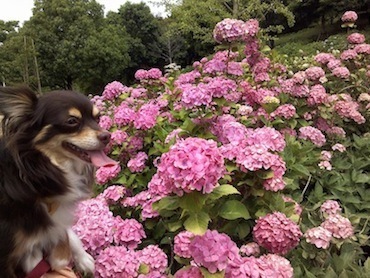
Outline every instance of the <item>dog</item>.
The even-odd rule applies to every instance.
[[[99,127],[99,111],[85,95],[72,91],[54,91],[38,96],[27,87],[0,87],[0,112],[1,116],[0,149],[0,276],[5,278],[22,277],[34,269],[41,260],[45,259],[53,270],[61,269],[73,262],[77,269],[85,273],[94,273],[94,260],[84,249],[80,240],[71,228],[74,222],[74,212],[79,202],[92,196],[95,167],[117,163],[105,155],[104,149],[110,140],[110,133]]]

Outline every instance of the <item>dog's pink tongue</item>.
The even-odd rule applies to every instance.
[[[119,163],[110,158],[105,154],[103,150],[100,151],[89,151],[88,153],[90,157],[92,164],[97,167],[108,166],[113,166]]]

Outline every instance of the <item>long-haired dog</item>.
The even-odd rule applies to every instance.
[[[3,116],[0,143],[0,277],[8,278],[21,277],[32,270],[44,257],[53,269],[65,268],[72,261],[79,270],[92,273],[94,269],[94,259],[84,251],[81,242],[71,228],[74,221],[74,211],[79,201],[91,196],[95,167],[115,163],[105,155],[103,150],[110,140],[110,134],[98,126],[99,111],[86,96],[72,91],[55,91],[37,97],[35,93],[26,88],[0,88],[0,112]]]

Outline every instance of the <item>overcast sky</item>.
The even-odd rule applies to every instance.
[[[32,11],[34,0],[1,0],[0,7],[0,20],[8,21],[12,20],[16,20],[22,23],[27,20],[32,16]],[[163,8],[156,7],[155,5],[150,4],[150,2],[156,2],[156,0],[97,0],[96,1],[101,4],[105,6],[105,12],[110,11],[117,11],[120,6],[126,2],[130,1],[132,3],[136,3],[145,2],[150,7],[153,14],[158,15],[163,14]]]

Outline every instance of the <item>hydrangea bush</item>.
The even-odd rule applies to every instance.
[[[96,197],[81,204],[77,213],[78,219],[73,228],[80,237],[86,249],[96,260],[96,277],[233,277],[347,277],[351,275],[361,277],[370,271],[370,262],[363,256],[368,244],[369,220],[369,189],[370,145],[367,135],[370,103],[369,78],[370,45],[357,33],[348,35],[348,48],[334,53],[318,53],[312,60],[312,64],[292,73],[289,63],[284,65],[276,61],[273,53],[261,53],[262,44],[258,37],[259,26],[256,20],[243,21],[226,19],[215,26],[214,39],[226,47],[210,57],[194,62],[192,70],[164,75],[159,69],[140,70],[135,74],[138,84],[129,88],[116,81],[107,84],[101,96],[95,96],[92,100],[101,110],[100,126],[112,132],[112,141],[105,151],[120,162],[120,166],[101,168],[96,172]],[[356,19],[353,13],[343,15],[343,21],[353,23]],[[241,52],[235,51],[235,44],[245,45]]]

